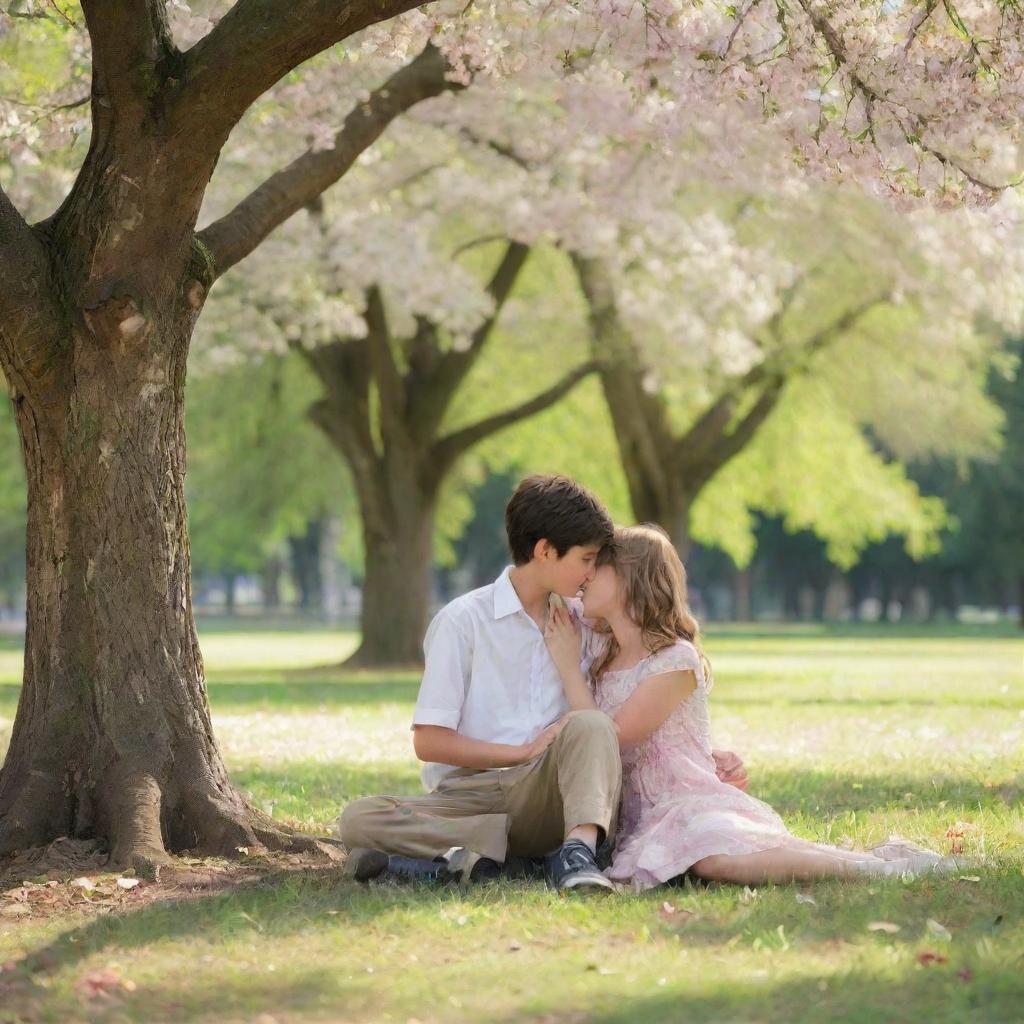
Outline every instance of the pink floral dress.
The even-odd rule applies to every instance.
[[[698,651],[689,641],[681,640],[625,670],[605,672],[596,685],[595,700],[604,712],[613,716],[645,678],[677,670],[693,670],[698,687],[647,740],[623,752],[623,798],[613,863],[605,874],[614,881],[631,881],[638,890],[648,889],[681,874],[698,861],[709,856],[747,854],[802,842],[789,834],[781,818],[767,804],[718,779],[712,757],[707,687]]]

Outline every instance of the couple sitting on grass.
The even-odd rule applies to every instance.
[[[457,598],[438,613],[425,635],[425,668],[413,719],[414,743],[427,796],[371,797],[349,804],[338,821],[338,834],[348,849],[347,873],[360,880],[386,876],[433,880],[544,876],[555,889],[603,892],[622,882],[644,890],[688,873],[702,879],[742,884],[943,870],[957,865],[907,841],[893,840],[868,852],[848,851],[793,837],[771,807],[747,794],[744,766],[734,754],[711,750],[708,702],[710,671],[688,603],[684,568],[664,532],[649,525],[615,530],[602,504],[567,478],[533,476],[522,481],[506,508],[506,529],[514,563],[494,583]]]

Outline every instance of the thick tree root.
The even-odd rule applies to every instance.
[[[228,786],[223,793],[211,785],[188,790],[171,809],[164,806],[165,796],[155,778],[142,770],[112,778],[103,790],[95,793],[98,814],[95,833],[90,827],[84,832],[101,851],[109,846],[108,870],[127,870],[150,881],[158,878],[161,868],[171,865],[177,852],[235,859],[269,851],[312,854],[337,863],[343,857],[336,846],[282,824],[247,804],[240,794]],[[76,834],[71,814],[71,800],[61,787],[47,784],[42,774],[37,772],[36,788],[24,787],[0,816],[0,858],[47,847],[57,841]],[[78,803],[91,801],[91,795],[82,793]]]
[[[143,772],[136,772],[120,779],[112,788],[108,811],[111,853],[110,866],[116,869],[129,869],[143,878],[154,880],[158,875],[160,867],[168,863],[170,858],[165,849],[161,829],[161,788],[153,777]]]
[[[7,807],[0,807],[0,858],[22,850],[46,845],[59,836],[67,834],[70,829],[70,801],[59,781],[41,772],[29,770],[13,783],[11,790],[15,795]]]
[[[343,855],[334,844],[287,827],[256,810],[251,810],[255,834],[260,841],[267,849],[278,852],[303,853],[312,853],[324,856],[333,861],[343,861]]]

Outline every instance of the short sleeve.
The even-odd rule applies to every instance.
[[[469,634],[458,621],[451,608],[444,608],[435,617],[428,628],[424,641],[425,667],[413,717],[413,725],[435,725],[457,730],[461,718],[462,710],[469,684],[472,660],[472,644]]]
[[[675,671],[694,671],[699,685],[703,686],[705,682],[700,655],[692,643],[684,640],[680,640],[670,646],[655,653],[648,662],[644,675],[648,676],[664,674]]]

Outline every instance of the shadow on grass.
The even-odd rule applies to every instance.
[[[321,679],[307,681],[287,678],[282,683],[230,682],[213,682],[208,685],[211,706],[214,710],[259,705],[271,706],[320,707],[364,706],[399,703],[415,705],[419,682],[418,678],[405,680],[386,677],[379,679],[341,678],[334,682]]]
[[[941,693],[936,697],[880,697],[873,695],[862,697],[852,694],[844,696],[793,696],[785,695],[765,696],[731,695],[727,683],[725,687],[717,687],[712,695],[713,707],[727,707],[737,710],[758,707],[832,707],[838,711],[912,707],[947,709],[957,707],[1014,710],[1024,706],[1024,700],[1015,695],[978,695],[958,693],[953,701],[949,695]],[[737,686],[750,686],[750,680],[736,680]],[[877,686],[874,682],[867,680],[864,686]],[[757,686],[766,685],[759,680]],[[815,684],[807,683],[809,688]]]
[[[1011,994],[1024,994],[1024,982],[991,963],[970,965],[975,978],[969,985],[953,974],[978,940],[1020,927],[1021,907],[1008,911],[1005,895],[1013,882],[995,873],[967,891],[953,879],[884,884],[828,883],[815,887],[816,905],[795,903],[792,887],[764,887],[753,902],[738,888],[654,892],[640,898],[589,906],[590,924],[612,936],[633,935],[638,924],[650,924],[649,941],[664,948],[704,948],[724,957],[736,946],[770,952],[783,934],[808,949],[859,941],[871,946],[914,947],[927,937],[925,920],[956,906],[957,960],[926,975],[909,968],[884,977],[853,972],[831,977],[824,992],[812,977],[774,984],[766,972],[763,980],[732,979],[719,985],[711,975],[701,993],[676,992],[628,999],[573,1017],[588,1005],[552,1006],[525,964],[511,963],[501,977],[521,982],[533,1008],[543,1005],[549,1021],[625,1022],[796,1020],[968,1020],[981,1018],[942,1016],[950,1009],[962,1012],[997,997],[1008,1012]],[[326,1004],[341,1010],[347,993],[373,999],[373,981],[361,974],[359,951],[377,949],[373,923],[386,914],[388,936],[405,934],[417,949],[449,941],[432,924],[446,904],[502,908],[515,903],[514,914],[558,940],[578,916],[578,908],[547,893],[539,883],[487,884],[461,894],[452,887],[359,885],[340,878],[337,867],[277,872],[227,892],[92,919],[30,955],[15,971],[27,996],[43,997],[49,980],[97,954],[130,960],[133,952],[158,943],[180,941],[195,949],[251,940],[254,959],[261,958],[256,943],[305,935],[320,922],[336,930],[342,943],[333,972],[290,964],[275,978],[230,963],[218,984],[202,972],[173,990],[143,985],[113,1008],[97,1004],[92,1020],[150,1019],[232,1019],[241,1011],[292,1014]],[[468,933],[447,949],[459,963],[450,979],[455,983],[478,957],[481,970],[502,947],[490,948],[487,933]],[[667,894],[697,915],[678,929],[662,923],[658,912]],[[867,931],[868,923],[881,917],[906,924],[897,936]],[[437,965],[439,991],[445,992],[444,967]],[[915,1016],[899,1017],[899,1007],[913,1008]],[[993,1011],[985,1021],[1011,1020]],[[375,1019],[367,1006],[358,1019]]]
[[[930,810],[945,802],[944,812],[953,820],[988,810],[1000,811],[1019,802],[1024,794],[1024,780],[1018,775],[987,779],[949,775],[915,776],[803,770],[753,771],[749,792],[784,815],[799,814],[823,820],[850,812]],[[406,763],[355,766],[342,762],[305,761],[266,766],[257,763],[233,767],[232,780],[261,801],[282,799],[292,795],[313,807],[331,805],[340,808],[348,801],[371,795],[418,795],[423,792],[419,779],[420,764],[411,759]]]
[[[424,792],[420,780],[420,764],[410,761],[408,765],[368,766],[352,766],[342,762],[296,762],[269,767],[256,764],[234,767],[231,772],[231,779],[240,789],[251,794],[258,805],[273,801],[279,814],[296,815],[311,811],[317,819],[336,816],[348,802],[370,795],[420,795]],[[295,809],[289,807],[289,800],[295,800]]]
[[[869,775],[803,769],[795,771],[754,771],[748,792],[769,804],[781,814],[803,813],[811,816],[891,809],[898,810],[927,810],[945,802],[945,811],[953,818],[987,809],[1001,809],[1021,799],[1021,778],[1008,775],[1004,778],[987,780],[968,776],[932,775],[924,777],[889,774]]]
[[[604,1007],[587,1015],[587,1024],[677,1024],[681,1022],[814,1022],[846,1022],[862,1024],[918,1024],[925,1019],[933,1024],[963,1024],[984,1020],[989,1024],[1014,1021],[1019,998],[1024,992],[1024,984],[1010,974],[988,971],[965,982],[953,966],[923,971],[914,965],[895,972],[850,971],[824,979],[804,977],[774,982],[766,970],[764,980],[742,981],[735,979],[714,991],[695,994],[684,992],[623,1000],[620,1006]],[[556,1013],[544,1018],[553,1024],[574,1019]]]
[[[419,684],[419,678],[397,679],[393,676],[380,678],[341,677],[336,681],[291,679],[285,676],[281,682],[234,681],[215,680],[207,683],[211,706],[215,711],[236,708],[271,707],[283,709],[288,706],[300,708],[357,706],[362,707],[399,703],[414,706]],[[0,683],[0,707],[16,708],[21,683]],[[263,671],[262,678],[275,673]],[[237,677],[243,673],[232,673]]]

